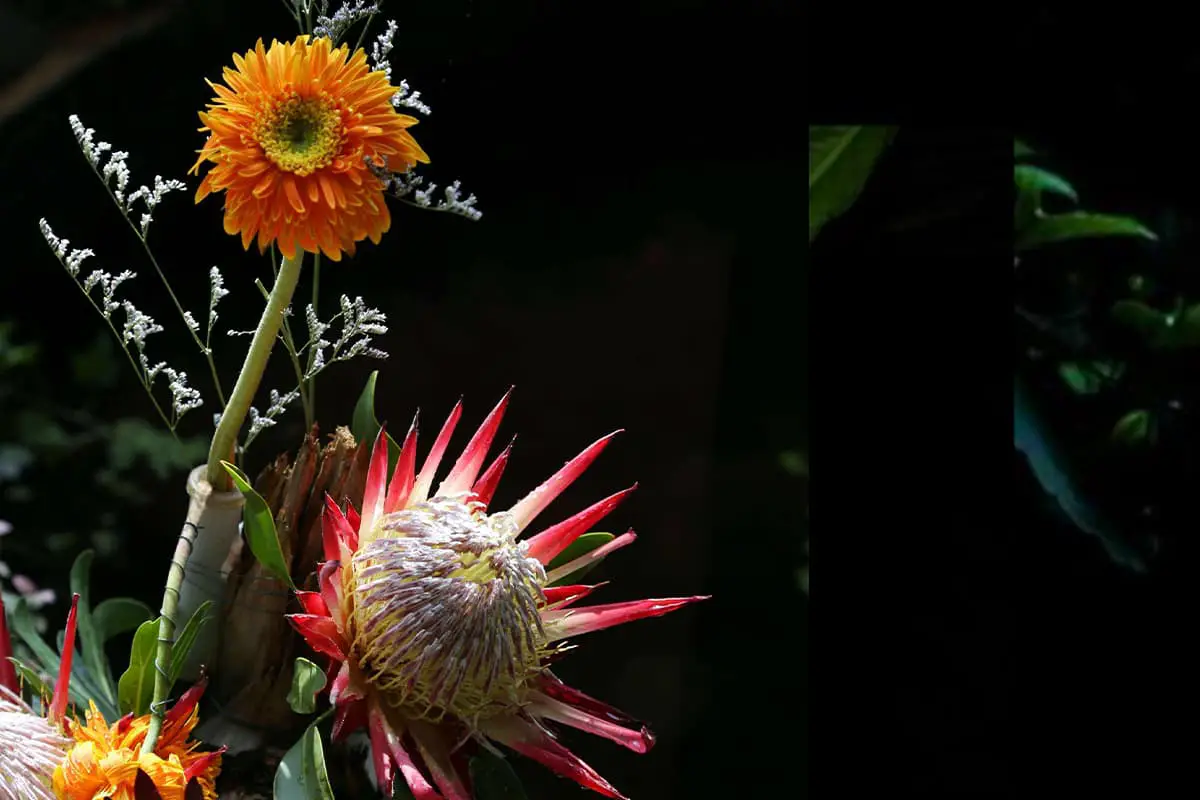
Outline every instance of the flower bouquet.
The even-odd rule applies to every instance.
[[[171,193],[191,190],[183,180],[161,178],[132,191],[129,159],[74,116],[68,121],[84,156],[136,237],[188,337],[206,361],[212,386],[203,393],[186,372],[151,358],[153,336],[165,329],[122,292],[135,273],[89,269],[93,250],[74,247],[43,218],[39,227],[52,252],[111,331],[166,429],[173,434],[184,415],[205,405],[217,407],[206,461],[187,474],[178,541],[156,612],[138,600],[114,597],[93,605],[88,588],[91,553],[81,554],[71,571],[72,606],[57,648],[42,640],[32,590],[0,600],[0,800],[114,798],[212,800],[222,793],[222,764],[245,752],[277,798],[333,798],[326,753],[359,738],[368,750],[362,786],[374,796],[459,799],[525,796],[506,758],[514,751],[605,797],[623,795],[557,739],[557,726],[577,727],[644,754],[655,742],[647,726],[558,679],[552,668],[583,634],[676,610],[701,596],[582,605],[601,586],[581,583],[586,572],[637,538],[632,530],[618,536],[593,529],[637,487],[632,485],[552,524],[543,524],[549,507],[611,443],[616,432],[596,440],[507,510],[491,508],[513,444],[490,458],[512,391],[504,394],[452,461],[447,455],[464,411],[460,400],[424,449],[416,419],[395,438],[376,420],[374,372],[351,419],[322,440],[316,412],[317,379],[338,362],[387,356],[372,343],[387,330],[385,312],[344,294],[330,318],[322,318],[318,289],[323,262],[360,258],[360,242],[379,243],[404,205],[480,220],[475,198],[452,181],[440,197],[419,171],[431,160],[412,132],[429,107],[389,66],[397,24],[376,25],[380,3],[284,0],[297,31],[232,56],[202,113],[194,201],[223,202],[224,230],[270,263],[271,286],[255,281],[265,303],[255,329],[229,332],[248,342],[234,385],[222,386],[212,345],[227,276],[213,266],[203,320],[188,312],[149,244],[154,214]],[[309,432],[295,449],[263,465],[248,454],[258,435],[298,405]],[[261,396],[262,375],[277,348],[291,364],[296,384]],[[127,667],[114,673],[105,645],[116,635],[131,632],[133,639]],[[275,761],[261,755],[264,739],[284,731],[293,744]],[[299,325],[295,296],[306,281],[313,289]]]

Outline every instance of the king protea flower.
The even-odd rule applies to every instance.
[[[220,767],[221,750],[201,753],[188,738],[197,721],[197,704],[206,686],[203,680],[188,690],[167,713],[153,753],[142,755],[140,751],[149,723],[149,715],[127,715],[109,727],[92,702],[84,724],[73,723],[66,717],[79,595],[74,595],[68,617],[59,671],[52,697],[45,700],[46,716],[37,715],[19,698],[15,672],[10,661],[11,643],[5,624],[3,603],[0,599],[0,800],[92,800],[99,797],[122,800],[216,800],[214,781]]]
[[[415,469],[416,421],[405,438],[390,483],[386,439],[381,431],[371,455],[360,516],[351,506],[345,514],[327,495],[323,523],[325,561],[318,567],[318,592],[297,592],[304,611],[289,618],[311,646],[331,659],[330,702],[335,706],[334,739],[364,724],[368,725],[376,778],[389,798],[397,767],[417,799],[471,800],[457,749],[469,738],[497,741],[610,798],[623,796],[555,738],[546,725],[550,720],[600,735],[642,754],[654,744],[645,726],[558,680],[547,666],[566,649],[565,639],[645,617],[660,616],[704,597],[658,599],[570,608],[597,586],[548,586],[553,582],[635,540],[632,531],[559,568],[547,571],[550,561],[620,503],[633,489],[621,491],[521,542],[516,538],[579,476],[607,445],[614,434],[595,442],[509,510],[488,514],[488,507],[509,457],[511,446],[480,474],[509,398],[507,393],[481,426],[435,491],[433,480],[462,410],[459,402],[442,428],[418,473]]]
[[[208,82],[218,96],[199,117],[209,135],[191,172],[195,174],[205,160],[214,163],[197,190],[196,203],[212,192],[225,191],[225,231],[240,235],[245,248],[257,237],[260,252],[274,241],[285,256],[294,258],[297,250],[321,252],[337,262],[343,252],[354,255],[356,242],[368,237],[377,244],[391,224],[381,181],[366,162],[400,172],[430,160],[406,129],[419,121],[397,112],[390,99],[399,91],[382,71],[371,71],[362,48],[351,53],[347,45],[334,49],[329,39],[300,36],[290,44],[274,41],[267,50],[260,38],[254,50],[233,58],[236,69],[224,69],[224,85]]]
[[[7,629],[3,601],[0,597],[0,800],[55,800],[51,785],[52,775],[62,760],[70,743],[59,723],[66,701],[65,676],[70,674],[70,656],[65,652],[54,697],[48,704],[49,717],[37,714],[21,699],[16,673],[10,658],[12,654],[11,642]],[[68,621],[68,634],[74,634],[74,602]]]

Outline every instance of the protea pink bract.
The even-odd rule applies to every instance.
[[[618,505],[635,487],[621,491],[522,541],[517,540],[535,518],[591,464],[615,434],[596,441],[506,512],[487,513],[512,445],[482,470],[508,401],[507,393],[480,427],[434,492],[433,481],[461,412],[461,402],[453,409],[420,469],[416,470],[416,420],[405,438],[390,482],[386,439],[382,430],[373,447],[361,514],[351,507],[344,513],[328,496],[323,521],[324,560],[318,571],[319,592],[297,592],[305,612],[288,617],[312,648],[331,658],[335,740],[365,723],[369,729],[376,778],[389,797],[397,768],[418,800],[471,800],[458,748],[471,738],[496,741],[607,797],[623,798],[618,791],[556,739],[546,724],[553,721],[603,736],[641,754],[655,742],[645,725],[559,681],[547,666],[567,648],[565,639],[645,617],[660,616],[704,597],[653,599],[576,608],[572,605],[598,587],[583,585],[549,587],[554,582],[634,541],[632,531],[548,573],[549,562]]]

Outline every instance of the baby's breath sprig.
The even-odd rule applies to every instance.
[[[187,373],[170,368],[164,361],[151,365],[146,352],[146,338],[164,330],[152,317],[136,308],[129,300],[117,300],[117,290],[122,284],[136,277],[135,273],[125,270],[115,275],[100,269],[93,270],[81,279],[81,266],[85,260],[95,255],[91,249],[72,249],[68,240],[57,236],[44,218],[39,221],[39,229],[53,253],[117,339],[161,419],[173,435],[184,414],[202,405],[201,393],[187,385]],[[169,415],[154,395],[154,384],[160,374],[166,376],[172,401]],[[119,330],[112,316],[119,310],[123,312],[124,321]]]
[[[70,115],[69,124],[88,163],[135,234],[198,348],[207,361],[218,400],[223,409],[226,402],[208,340],[201,341],[198,333],[199,327],[191,313],[185,310],[179,301],[148,243],[148,235],[154,211],[168,192],[185,190],[186,186],[182,181],[155,176],[153,187],[143,185],[127,195],[130,174],[127,164],[128,152],[114,150],[109,142],[94,142],[95,129],[85,128],[78,115]],[[134,220],[135,206],[140,200],[143,210],[140,219]],[[215,301],[210,301],[210,319],[215,313]]]

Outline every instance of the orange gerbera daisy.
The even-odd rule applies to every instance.
[[[0,800],[49,800],[52,794],[61,800],[93,800],[98,797],[116,800],[216,800],[215,781],[225,747],[213,752],[197,752],[197,743],[187,741],[198,718],[197,704],[206,686],[204,679],[189,689],[167,713],[153,753],[140,754],[151,717],[128,714],[109,727],[92,701],[84,725],[68,720],[66,713],[77,620],[79,594],[74,595],[68,617],[59,672],[52,697],[43,699],[46,716],[36,715],[19,698],[15,672],[0,667]],[[0,664],[10,665],[11,642],[4,624],[4,606],[0,600]]]
[[[549,724],[559,723],[611,739],[637,753],[647,752],[655,742],[648,728],[614,708],[560,681],[549,668],[568,648],[567,639],[639,619],[660,616],[706,597],[661,598],[574,607],[598,585],[558,585],[559,581],[636,539],[632,531],[555,568],[550,562],[633,491],[623,490],[519,542],[516,537],[603,451],[613,435],[596,441],[507,511],[489,512],[488,507],[511,452],[506,448],[485,471],[482,467],[508,402],[507,394],[487,417],[436,490],[433,481],[461,413],[461,403],[455,407],[417,472],[415,422],[403,442],[391,481],[387,481],[388,449],[383,432],[377,436],[367,474],[361,514],[351,507],[345,513],[327,496],[323,525],[325,561],[318,569],[318,592],[297,592],[304,611],[288,617],[314,650],[330,658],[330,701],[336,710],[332,736],[337,740],[363,724],[368,727],[376,776],[385,796],[391,798],[398,773],[417,800],[469,800],[471,794],[461,757],[467,740],[497,741],[608,798],[624,798],[614,787],[554,737]]]
[[[58,796],[67,800],[92,800],[95,796],[127,800],[155,796],[148,792],[151,784],[163,800],[216,800],[215,781],[225,747],[209,752],[197,752],[197,743],[187,741],[198,718],[197,705],[206,683],[201,681],[186,692],[167,713],[153,753],[143,755],[141,751],[151,716],[130,714],[109,725],[92,702],[86,716],[86,723],[69,726],[75,742],[53,775],[53,787]]]
[[[397,112],[390,99],[399,91],[382,71],[371,71],[362,48],[351,53],[347,45],[334,49],[329,39],[302,35],[290,43],[273,42],[268,50],[260,39],[252,52],[232,56],[237,69],[224,68],[224,85],[208,82],[218,96],[199,117],[209,135],[190,174],[195,174],[206,160],[214,164],[197,190],[196,203],[212,192],[226,191],[224,223],[227,234],[240,234],[244,248],[257,236],[260,252],[274,241],[285,256],[294,258],[297,250],[321,252],[337,262],[343,252],[354,255],[356,242],[368,237],[376,244],[391,225],[382,183],[366,161],[401,172],[429,158],[406,129],[419,121]]]

